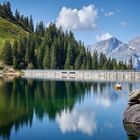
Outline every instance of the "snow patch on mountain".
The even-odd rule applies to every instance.
[[[130,46],[129,47],[129,48],[134,50],[135,48],[136,47]]]

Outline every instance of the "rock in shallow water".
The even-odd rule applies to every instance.
[[[126,130],[128,137],[129,140],[138,140],[138,139],[140,136],[140,125],[130,124],[126,124],[125,122],[123,125],[125,130]]]
[[[128,123],[136,124],[140,124],[140,104],[134,104],[132,105],[127,107],[124,113],[123,122]]]
[[[131,92],[129,95],[129,101],[128,106],[125,111],[124,114],[123,118],[123,122],[128,123],[136,124],[140,124],[140,90],[138,90]]]
[[[138,90],[131,92],[129,95],[129,101],[128,106],[125,111],[124,114],[123,118],[124,126],[125,129],[127,133],[128,137],[129,140],[138,140],[138,139],[140,136],[140,90]]]

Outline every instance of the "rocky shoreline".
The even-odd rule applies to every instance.
[[[139,136],[140,138],[140,90],[136,90],[132,92],[129,95],[129,99],[128,106],[125,111],[123,117],[123,124],[124,128],[126,131],[129,138],[129,139],[133,139],[137,140],[138,138]]]
[[[140,90],[138,90],[131,92],[129,95],[129,99],[128,106],[125,111],[124,114],[123,121],[124,123],[139,124],[140,126]]]

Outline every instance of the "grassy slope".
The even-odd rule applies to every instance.
[[[0,53],[2,49],[6,40],[10,40],[12,44],[14,40],[19,38],[19,36],[27,36],[28,34],[28,32],[24,30],[23,29],[23,28],[17,25],[12,23],[5,19],[0,17]]]

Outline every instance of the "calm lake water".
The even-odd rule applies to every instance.
[[[114,86],[117,82],[80,82],[72,81],[74,82],[67,81],[31,80],[21,79],[17,79],[13,81],[8,81],[0,80],[0,140],[8,139],[11,140],[128,140],[136,140],[133,136],[128,136],[123,126],[122,120],[124,111],[127,106],[128,99],[128,95],[129,91],[136,89],[140,89],[140,83],[121,83],[123,87],[123,91],[115,91]]]

